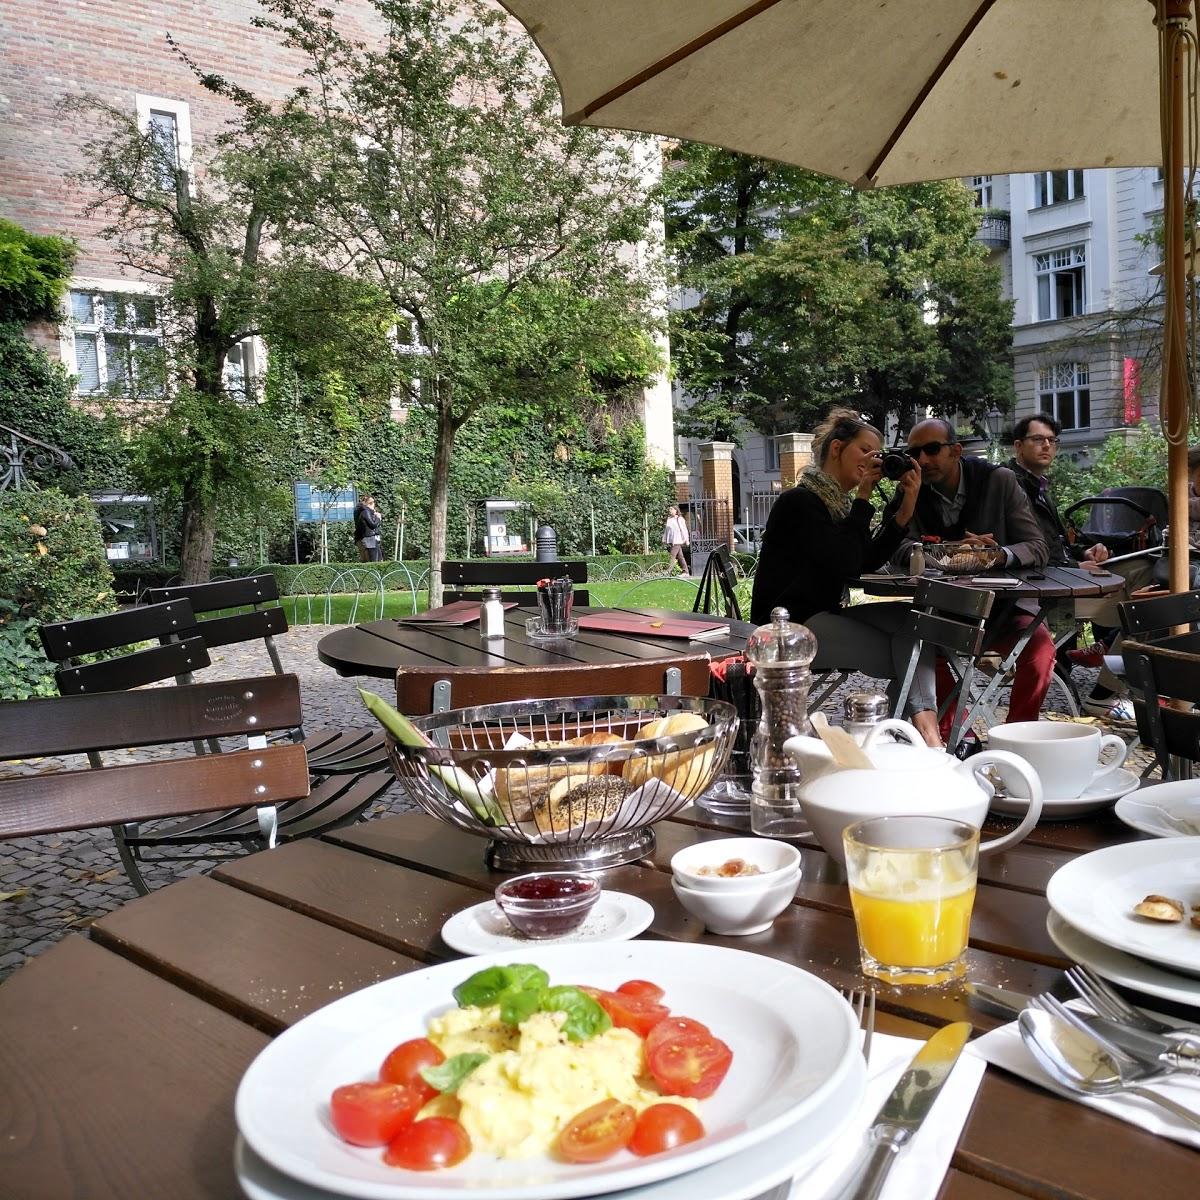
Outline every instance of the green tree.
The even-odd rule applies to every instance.
[[[37,320],[57,321],[59,301],[67,288],[78,249],[71,240],[52,235],[34,235],[12,222],[0,218],[0,322],[28,323]]]
[[[693,435],[728,438],[746,423],[766,433],[809,424],[832,402],[851,403],[883,424],[890,416],[905,424],[928,403],[942,412],[982,413],[994,404],[1010,408],[1012,391],[1009,359],[1011,304],[1000,299],[999,277],[974,237],[977,219],[966,190],[954,181],[862,192],[811,172],[685,142],[667,173],[668,245],[680,288],[696,302],[672,315],[672,349],[680,380],[697,403],[679,415],[680,429]]]
[[[595,333],[569,321],[520,320],[531,286],[552,282],[583,298],[600,300],[628,326],[646,329],[646,286],[630,246],[644,240],[650,213],[635,143],[594,130],[560,125],[558,90],[529,38],[495,8],[479,0],[371,0],[382,32],[367,44],[345,31],[336,11],[301,0],[261,0],[267,15],[259,20],[305,60],[307,84],[291,97],[276,130],[290,168],[287,184],[292,239],[315,255],[379,289],[396,327],[395,374],[412,401],[434,414],[436,433],[430,487],[431,592],[440,597],[440,562],[445,555],[452,456],[458,432],[473,415],[509,387],[556,390],[573,374],[565,365],[586,358]],[[226,79],[205,76],[202,81],[252,114],[256,105]]]

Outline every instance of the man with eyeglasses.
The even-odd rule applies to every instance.
[[[908,434],[908,452],[921,469],[922,484],[906,539],[892,559],[902,570],[915,539],[929,537],[1003,549],[1006,567],[1044,567],[1050,553],[1040,526],[1013,471],[980,458],[966,457],[952,423],[934,417],[917,424]],[[1014,721],[1036,720],[1052,677],[1055,661],[1055,643],[1043,623],[1034,630],[1017,661],[1007,720]],[[1037,606],[1028,601],[1015,603],[990,648],[1006,655],[1036,618]],[[940,692],[952,681],[944,664],[939,671]],[[942,718],[947,730],[952,713]]]
[[[1057,455],[1062,426],[1052,415],[1042,412],[1020,419],[1013,428],[1013,456],[1006,465],[1013,471],[1028,498],[1048,544],[1052,563],[1072,566],[1079,562],[1101,564],[1110,557],[1109,549],[1099,541],[1088,546],[1072,544],[1058,510],[1049,474]],[[1091,648],[1067,651],[1067,658],[1076,665],[1102,668],[1093,692],[1082,701],[1086,713],[1120,723],[1132,723],[1136,717],[1121,681],[1104,666],[1105,653],[1119,653],[1119,626],[1118,603],[1129,599],[1133,591],[1148,585],[1153,578],[1154,560],[1141,557],[1116,564],[1112,569],[1127,580],[1125,589],[1098,600],[1078,600],[1075,605],[1075,619],[1091,621],[1095,640]]]

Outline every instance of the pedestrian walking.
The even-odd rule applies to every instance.
[[[663,546],[668,549],[668,574],[672,573],[674,562],[679,562],[682,575],[690,575],[690,566],[687,555],[690,544],[690,536],[687,524],[678,507],[673,505],[669,509],[662,537]]]
[[[354,516],[354,538],[360,562],[380,561],[382,556],[379,533],[379,529],[382,519],[373,496],[367,495],[362,497],[355,509]]]

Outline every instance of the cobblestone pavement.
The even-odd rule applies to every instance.
[[[85,929],[93,920],[136,897],[125,876],[110,833],[106,829],[17,840],[0,846],[0,979],[68,933]],[[306,727],[309,731],[325,726],[348,727],[362,724],[365,715],[355,689],[362,680],[342,678],[316,658],[315,643],[331,628],[327,626],[299,626],[277,640],[284,667],[300,676]],[[260,642],[219,651],[203,678],[236,678],[268,673],[271,665]],[[204,859],[146,868],[146,878],[153,888],[186,875],[211,871],[215,861]],[[0,774],[36,773],[87,766],[85,758],[79,756],[0,764]],[[414,808],[397,783],[368,812],[367,819]],[[105,756],[107,761],[143,761],[147,758],[172,756],[173,747]],[[855,675],[823,707],[830,712],[840,711],[842,695],[873,682]],[[1076,682],[1086,689],[1093,682],[1086,672],[1076,672]],[[373,680],[367,684],[387,688],[382,680]]]

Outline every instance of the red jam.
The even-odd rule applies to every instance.
[[[505,882],[496,889],[497,902],[512,926],[519,932],[533,938],[551,938],[571,932],[582,924],[599,897],[601,889],[598,881],[585,875],[566,873],[543,873],[520,877]]]
[[[594,881],[566,876],[535,876],[530,878],[516,880],[504,890],[506,895],[524,900],[544,900],[576,896],[592,891],[595,886]]]

